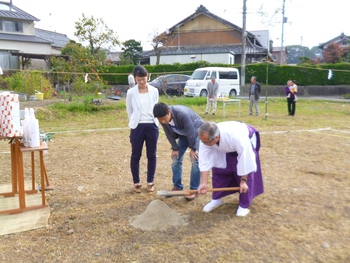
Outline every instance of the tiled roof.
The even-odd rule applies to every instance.
[[[51,31],[35,28],[35,35],[40,38],[45,39],[50,42],[51,42],[53,47],[62,48],[68,43],[69,43],[70,39],[64,34],[58,33]]]
[[[20,20],[33,21],[39,21],[41,20],[31,15],[17,7],[8,2],[0,2],[1,7],[2,6],[4,6],[7,8],[0,8],[0,18],[8,18]]]
[[[339,42],[340,41],[343,39],[345,39],[347,42],[348,40],[350,37],[350,36],[347,36],[343,33],[340,34],[340,35],[326,42],[320,44],[318,47],[322,49],[325,47],[323,46],[326,46],[337,41]]]
[[[23,42],[27,42],[44,43],[51,43],[51,41],[35,36],[29,35],[10,34],[9,34],[0,34],[0,40],[16,41]]]

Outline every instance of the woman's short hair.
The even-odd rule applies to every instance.
[[[133,70],[133,74],[135,78],[136,76],[140,77],[144,77],[148,76],[148,72],[146,68],[140,65],[136,65]]]

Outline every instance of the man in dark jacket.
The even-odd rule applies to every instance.
[[[173,182],[173,191],[179,190],[183,190],[184,185],[182,183],[182,164],[185,152],[189,147],[190,151],[190,158],[192,166],[190,176],[190,190],[197,190],[200,183],[200,171],[198,165],[198,154],[199,144],[198,129],[204,122],[203,120],[199,115],[189,108],[181,105],[169,106],[163,103],[156,103],[153,109],[154,117],[158,118],[165,132],[167,138],[171,145],[172,170],[173,174],[172,178]],[[192,194],[184,197],[188,200],[193,200],[198,194]]]
[[[251,81],[249,93],[250,106],[249,109],[249,115],[253,115],[253,104],[255,107],[257,117],[260,113],[260,111],[258,102],[261,90],[261,86],[259,82],[257,82],[257,78],[254,76],[252,76]]]

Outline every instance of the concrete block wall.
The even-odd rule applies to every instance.
[[[346,94],[350,94],[350,86],[346,85],[339,85],[337,86],[298,86],[298,95],[303,96],[340,96]],[[265,87],[267,86],[263,85],[262,86],[261,94],[266,94],[266,87],[268,90],[268,95],[271,96],[285,96],[285,86],[271,86]],[[241,90],[240,96],[249,96],[249,85],[245,85]]]

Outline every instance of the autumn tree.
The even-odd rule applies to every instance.
[[[142,52],[143,48],[142,49],[141,43],[133,39],[131,39],[122,43],[123,46],[122,49],[123,52],[121,56],[121,64],[124,65],[134,64],[134,65],[138,64],[140,52]]]
[[[115,32],[107,26],[103,19],[99,18],[94,18],[93,16],[87,17],[82,13],[82,18],[75,22],[75,27],[76,31],[74,34],[78,39],[84,43],[88,43],[88,46],[91,54],[95,55],[103,48],[109,49],[117,45],[120,43],[117,36]]]
[[[346,62],[350,62],[350,48],[345,48],[344,53],[344,61]]]
[[[339,44],[333,43],[331,44],[330,44],[324,49],[323,54],[324,62],[329,63],[339,63],[343,54],[343,50],[340,48]]]

